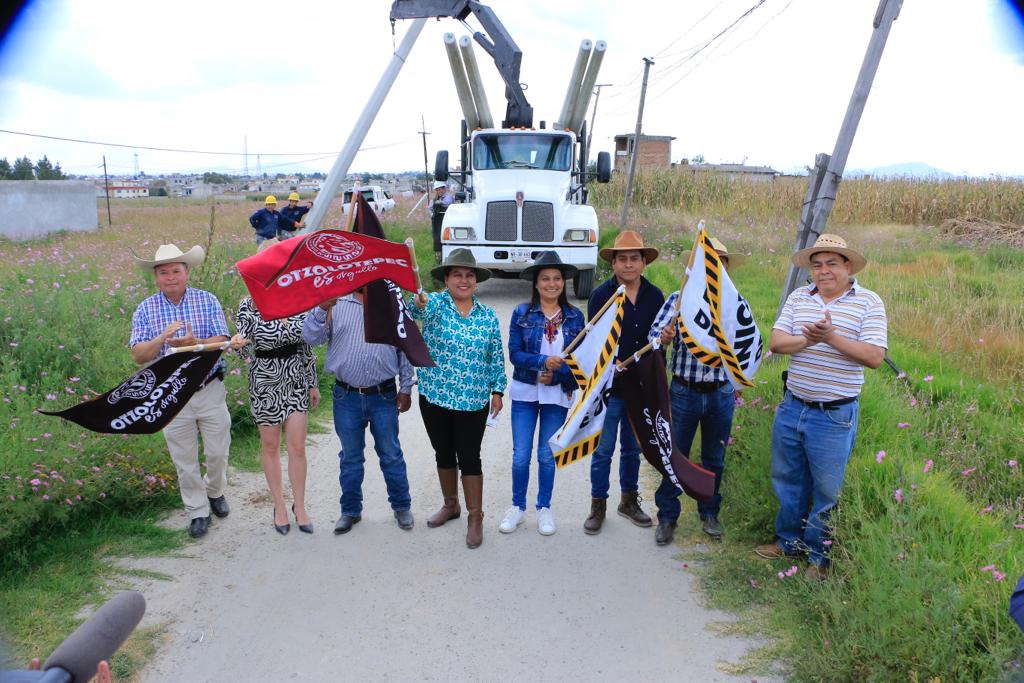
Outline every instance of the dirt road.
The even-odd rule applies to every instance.
[[[731,620],[731,616],[702,608],[693,578],[670,547],[655,547],[652,529],[637,528],[613,511],[600,535],[585,536],[581,525],[589,510],[589,465],[576,465],[558,472],[552,506],[559,532],[548,538],[538,534],[532,504],[537,485],[533,470],[526,523],[510,536],[496,530],[510,502],[511,435],[506,408],[499,426],[488,429],[484,442],[484,546],[472,551],[464,546],[465,517],[433,530],[424,523],[440,502],[433,458],[414,400],[412,409],[401,417],[401,438],[408,466],[416,527],[404,532],[394,523],[369,435],[363,520],[345,536],[333,536],[333,524],[338,515],[337,436],[330,434],[310,438],[308,507],[317,529],[312,536],[293,531],[283,538],[271,528],[272,510],[261,473],[233,473],[227,495],[233,509],[228,519],[216,520],[207,537],[186,547],[189,557],[137,559],[131,565],[173,575],[173,580],[140,580],[150,606],[144,624],[167,624],[166,639],[141,679],[150,682],[395,680],[456,681],[470,680],[599,681],[638,677],[650,681],[739,681],[719,670],[719,664],[738,661],[751,642],[707,630],[708,623]],[[515,304],[530,296],[527,283],[494,279],[480,286],[480,299],[496,308],[505,329]],[[652,478],[641,483],[647,512],[654,514]],[[176,514],[168,523],[184,528],[187,520]],[[617,492],[617,466],[613,468],[612,490]]]

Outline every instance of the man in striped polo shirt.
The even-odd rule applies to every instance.
[[[757,547],[756,553],[765,559],[808,553],[807,577],[824,580],[828,564],[829,513],[837,502],[858,425],[858,399],[864,380],[862,367],[877,368],[883,362],[887,346],[887,320],[883,302],[877,294],[861,286],[852,276],[865,267],[867,260],[837,235],[822,234],[813,246],[793,253],[792,263],[810,271],[812,284],[796,289],[786,301],[771,333],[770,348],[773,353],[791,355],[784,397],[776,412],[772,433],[771,483],[781,506],[775,521],[777,542]]]

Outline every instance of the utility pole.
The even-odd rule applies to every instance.
[[[422,137],[423,144],[424,166],[425,173],[424,177],[425,187],[426,188],[425,193],[429,195],[430,189],[427,185],[431,182],[431,176],[428,169],[428,155],[426,141],[426,136],[430,134],[429,132],[425,131],[425,120],[423,115],[421,113],[421,129],[420,133]]]
[[[637,121],[633,143],[633,148],[630,157],[625,194],[620,223],[620,230],[624,230],[627,221],[638,153],[640,145],[642,126],[642,121],[650,66],[654,64],[654,59],[644,58],[644,71],[638,111]]]
[[[248,164],[247,141],[247,135],[243,135],[243,165],[244,171],[243,176],[248,180],[249,175]]]
[[[588,154],[592,147],[592,134],[595,124],[597,107],[602,87],[610,87],[613,85],[609,83],[603,83],[594,85],[596,89],[594,104],[592,110],[591,120],[587,137],[587,146]]]
[[[831,157],[824,154],[817,155],[815,168],[811,174],[807,196],[802,212],[794,252],[812,245],[817,238],[825,229],[828,218],[832,209],[853,140],[871,88],[892,24],[898,17],[903,0],[880,0],[873,21],[874,29]],[[780,312],[789,295],[807,276],[806,270],[791,265],[782,292],[779,305]]]
[[[134,177],[137,181],[139,175],[139,171],[138,154],[134,152]]]
[[[109,198],[109,183],[105,155],[103,155],[104,183],[106,201],[106,205],[108,216],[108,227],[112,227],[112,222]]]

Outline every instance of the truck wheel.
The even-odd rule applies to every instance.
[[[594,269],[579,270],[573,280],[573,284],[575,296],[578,300],[588,300],[591,293],[593,285]]]

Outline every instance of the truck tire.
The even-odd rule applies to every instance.
[[[587,269],[583,270],[579,270],[573,280],[573,284],[575,296],[578,300],[588,300],[592,290],[593,286],[594,269]]]

